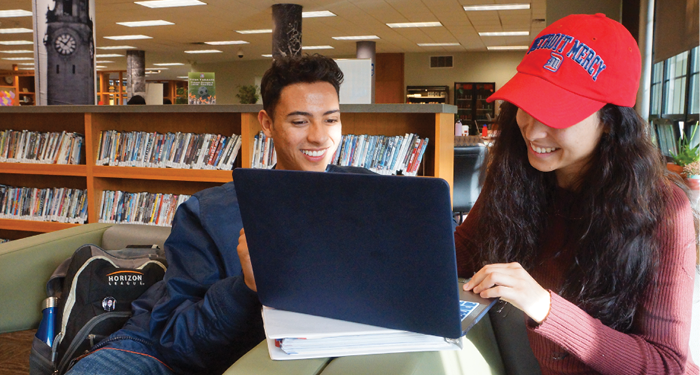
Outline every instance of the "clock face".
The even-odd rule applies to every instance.
[[[77,43],[75,39],[72,35],[65,33],[67,34],[62,34],[58,36],[55,40],[54,46],[59,53],[63,55],[70,55],[75,51]]]

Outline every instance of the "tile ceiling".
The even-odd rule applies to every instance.
[[[473,51],[486,51],[487,46],[526,45],[545,27],[545,0],[300,0],[295,2],[303,6],[304,11],[329,10],[337,15],[332,17],[302,19],[303,45],[331,45],[335,49],[318,51],[329,56],[353,56],[355,52],[355,41],[339,41],[331,38],[335,36],[377,35],[377,53],[398,52],[429,52],[438,54]],[[198,64],[267,59],[260,55],[271,53],[271,34],[238,34],[236,30],[272,28],[271,6],[278,2],[267,0],[202,0],[208,5],[187,7],[152,9],[135,4],[133,0],[96,0],[96,46],[133,46],[146,51],[147,66],[152,67],[154,63],[185,63],[180,67],[172,67],[148,79],[172,79],[189,71],[192,61]],[[521,3],[530,1],[532,9],[522,10],[465,12],[462,6],[497,3]],[[32,17],[0,18],[0,28],[32,28]],[[385,23],[402,22],[422,22],[439,21],[444,27],[391,29]],[[0,0],[0,10],[19,9],[32,11],[32,0]],[[125,27],[116,22],[141,21],[166,20],[175,25],[146,27]],[[494,31],[530,31],[529,36],[502,37],[482,37],[477,33]],[[153,39],[117,41],[109,40],[104,36],[139,34],[150,35]],[[246,40],[250,43],[242,45],[211,46],[198,44],[204,41]],[[98,58],[114,62],[105,65],[110,70],[125,70],[125,57]],[[0,34],[0,40],[33,40],[32,34]],[[0,53],[0,70],[10,68],[13,62],[1,58],[34,55]],[[417,43],[460,43],[457,47],[419,47]],[[224,51],[214,54],[185,54],[184,50],[213,49]],[[26,46],[0,46],[0,51],[18,49],[27,50]],[[124,50],[97,50],[97,54],[110,53],[125,54]],[[240,49],[244,54],[243,59],[236,57]]]

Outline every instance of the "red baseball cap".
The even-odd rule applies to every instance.
[[[500,99],[514,104],[547,126],[561,129],[577,124],[609,103],[630,108],[635,105],[641,70],[641,56],[636,41],[624,26],[602,14],[589,15],[570,15],[559,20],[544,29],[534,40],[522,61],[518,66],[516,75],[486,100],[490,102]]]

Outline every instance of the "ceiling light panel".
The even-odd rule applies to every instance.
[[[274,56],[271,54],[263,54],[260,56],[267,58],[271,58]]]
[[[423,47],[432,47],[451,46],[458,46],[461,44],[459,43],[419,43],[416,45]]]
[[[33,62],[29,62],[27,63],[19,63],[16,65],[25,66],[33,66],[36,64]]]
[[[464,11],[486,11],[513,10],[530,9],[530,3],[526,4],[498,4],[482,5],[464,6]]]
[[[184,79],[188,79],[190,77],[186,76],[177,76],[176,78]]]
[[[378,36],[374,35],[366,35],[364,36],[348,36],[332,37],[332,39],[337,40],[371,40],[380,39]]]
[[[152,39],[152,37],[143,35],[122,35],[120,36],[105,36],[104,38],[112,40],[129,40],[148,39]]]
[[[479,32],[480,37],[481,36],[525,36],[529,35],[529,31],[513,31],[509,32]]]
[[[106,46],[102,47],[96,47],[96,49],[109,50],[128,49],[134,49],[137,47],[131,46]]]
[[[151,8],[158,8],[179,7],[192,6],[203,5],[207,5],[204,2],[196,0],[155,0],[151,1],[139,1],[135,2],[136,4]]]
[[[31,41],[25,41],[21,40],[23,41],[0,41],[0,45],[33,45],[33,42]]]
[[[0,53],[16,54],[33,53],[35,52],[32,50],[3,50],[5,51],[0,51]]]
[[[386,25],[391,28],[402,28],[423,27],[440,27],[443,25],[439,22],[408,22],[406,23],[387,23]]]
[[[100,58],[118,57],[122,57],[125,55],[119,54],[96,54],[95,57]]]
[[[155,63],[152,65],[159,66],[181,66],[185,64],[183,63]]]
[[[105,64],[114,63],[114,61],[100,60],[95,62],[98,64]]]
[[[524,45],[520,46],[487,46],[487,49],[490,50],[525,50],[529,49],[529,47]]]
[[[210,45],[230,45],[245,44],[249,44],[249,42],[241,40],[236,40],[238,41],[220,41],[204,42],[205,44]]]
[[[34,58],[32,57],[8,57],[6,58],[2,58],[3,60],[20,61],[25,61],[32,60],[33,62]]]
[[[235,32],[242,34],[255,34],[272,33],[272,29],[255,29],[253,30],[238,30]]]
[[[123,22],[116,22],[116,24],[129,27],[140,27],[157,26],[161,26],[174,25],[174,23],[168,21],[162,20],[150,20],[149,21],[145,21]]]
[[[302,46],[302,49],[311,50],[316,50],[329,49],[333,49],[335,48],[329,45],[319,45],[317,46]]]
[[[0,18],[22,17],[29,17],[33,16],[33,13],[29,11],[18,9],[14,9],[16,10],[0,10]]]
[[[0,34],[8,34],[27,33],[33,33],[33,29],[23,28],[7,28],[1,29],[0,27]]]
[[[311,11],[309,12],[302,12],[302,18],[307,18],[326,17],[332,17],[337,15],[329,11]]]
[[[184,51],[185,53],[192,54],[196,54],[215,53],[223,53],[221,52],[223,51],[211,49],[213,50],[196,50]]]

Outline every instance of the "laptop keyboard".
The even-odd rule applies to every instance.
[[[460,300],[460,321],[463,321],[478,305],[478,303]]]

